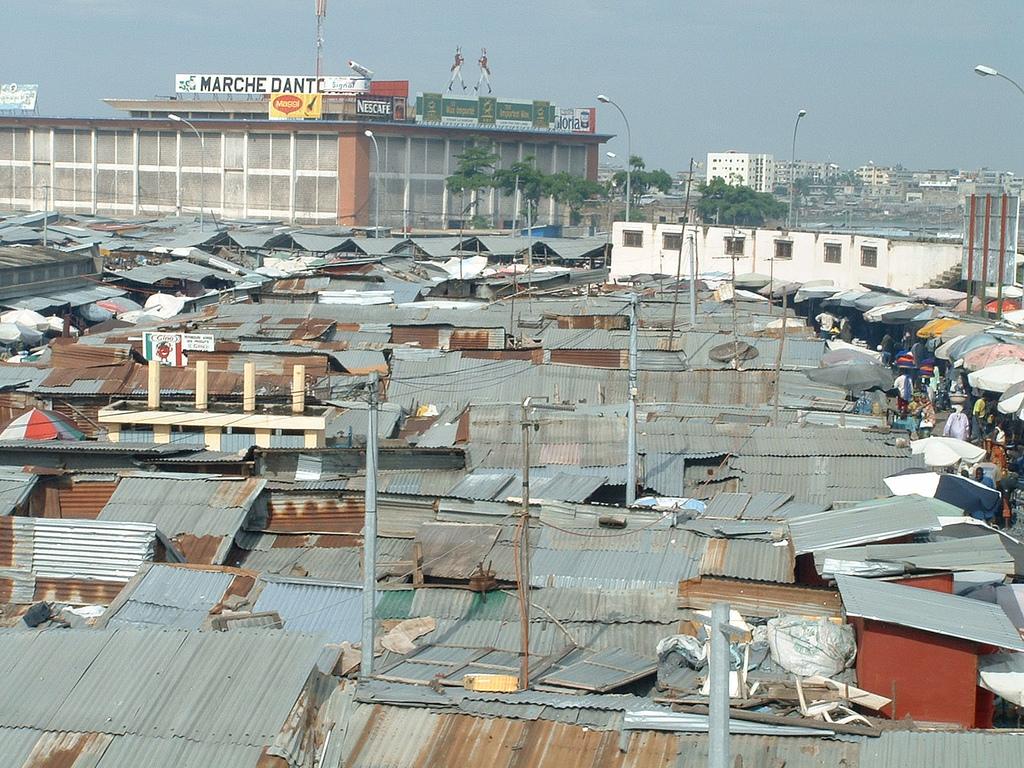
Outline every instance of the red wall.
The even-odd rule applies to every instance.
[[[894,579],[893,583],[945,593],[952,594],[954,585],[954,577],[952,573],[939,573],[927,575],[913,575],[898,579]]]
[[[901,719],[909,715],[915,720],[957,724],[969,728],[986,725],[977,723],[979,714],[984,721],[986,713],[977,711],[977,643],[871,620],[851,617],[850,622],[856,629],[858,648],[856,665],[859,686],[867,690],[893,699],[893,704],[881,713],[893,719]]]

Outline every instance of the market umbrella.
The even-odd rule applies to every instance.
[[[19,324],[14,324],[19,332],[21,341],[26,344],[31,345],[36,345],[42,342],[44,334],[34,326],[27,326]]]
[[[37,330],[45,330],[48,326],[48,322],[46,318],[40,314],[30,309],[16,309],[0,314],[0,323],[6,323]]]
[[[1000,397],[998,404],[998,410],[1003,413],[1018,413],[1024,406],[1024,381],[1012,385],[1004,391]]]
[[[986,454],[985,449],[955,438],[935,436],[911,441],[911,450],[914,455],[923,454],[926,465],[943,467],[953,465],[960,461],[965,461],[970,464],[976,463],[984,458]]]
[[[917,469],[911,469],[883,479],[886,485],[894,495],[901,496],[914,494],[935,498],[953,505],[968,513],[978,511],[995,514],[1001,510],[1001,496],[999,492],[973,479],[950,473],[937,473],[932,471]]]
[[[38,409],[34,409],[14,419],[0,434],[0,440],[83,440],[86,436],[62,415],[53,411]]]
[[[737,288],[742,288],[755,291],[760,290],[771,282],[771,276],[758,273],[744,273],[735,276],[734,285]]]
[[[186,298],[162,293],[158,293],[149,296],[145,303],[145,307],[146,312],[167,319],[182,312],[186,302]]]
[[[793,297],[793,303],[800,303],[810,299],[821,298],[821,299],[830,297],[838,292],[832,280],[813,280],[803,284]]]
[[[941,336],[943,331],[961,322],[958,318],[948,317],[940,317],[929,321],[917,331],[916,335],[920,338],[931,338]]]
[[[984,332],[991,328],[991,324],[984,324],[977,322],[963,321],[958,324],[950,327],[944,330],[941,335],[943,342],[948,341],[956,337],[965,337],[974,334]]]
[[[1002,312],[1021,310],[1021,303],[1019,299],[1005,298],[1002,301]],[[1000,313],[1000,303],[998,299],[988,302],[986,305],[986,311],[990,313]]]
[[[968,299],[965,298],[956,304],[953,308],[954,311],[959,312],[978,312],[982,311],[983,301],[980,297],[975,296],[970,298],[970,305],[968,305]]]
[[[1015,361],[992,365],[968,374],[968,379],[970,386],[989,391],[1003,393],[1013,385],[1024,381],[1024,363]]]
[[[1003,313],[1002,320],[1015,325],[1024,325],[1024,309],[1019,309],[1005,312]]]
[[[93,303],[78,307],[77,310],[82,318],[88,322],[96,323],[103,322],[112,318],[114,313]]]
[[[21,339],[21,332],[18,326],[8,323],[0,323],[0,343],[5,344],[11,344],[19,342]]]
[[[805,371],[806,376],[812,381],[822,384],[827,384],[847,389],[853,395],[858,395],[864,391],[873,389],[888,390],[892,388],[893,381],[890,371],[883,366],[872,364],[849,364],[830,367],[813,369]]]
[[[125,297],[113,297],[95,302],[96,306],[109,311],[115,314],[119,314],[125,312],[142,310],[142,306],[135,302]]]
[[[837,307],[841,306],[852,307],[855,299],[868,293],[867,291],[858,289],[851,289],[834,294],[830,297],[823,300],[822,307]]]
[[[936,289],[920,288],[910,291],[911,298],[946,307],[951,307],[966,298],[966,293],[950,289],[940,288]]]
[[[967,336],[951,344],[945,351],[946,355],[945,359],[955,361],[961,359],[969,352],[977,348],[1001,342],[997,337],[989,333],[975,333],[975,334]],[[940,353],[942,346],[936,350],[936,356],[943,357]]]
[[[878,359],[877,356],[872,356],[868,350],[863,350],[856,348],[848,348],[827,351],[822,357],[819,364],[822,367],[830,367],[838,365],[859,364],[876,364]]]
[[[830,351],[843,350],[847,349],[856,351],[872,359],[873,362],[881,364],[881,353],[863,346],[860,346],[837,339],[831,339],[826,342],[826,346]]]
[[[877,291],[870,291],[853,300],[852,306],[861,312],[865,312],[874,308],[890,305],[894,305],[906,301],[907,297],[903,295]]]
[[[963,356],[963,367],[970,371],[981,369],[1000,362],[1013,360],[1024,361],[1024,347],[1014,344],[997,343],[973,349]]]
[[[979,685],[995,694],[1006,701],[1018,707],[1024,706],[1024,654],[1018,653],[995,653],[978,656]]]

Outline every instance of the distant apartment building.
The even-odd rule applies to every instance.
[[[854,172],[857,177],[864,185],[874,187],[889,186],[895,169],[887,167],[878,166],[870,162],[869,164],[858,167]]]
[[[809,179],[812,184],[826,184],[835,181],[840,174],[840,168],[838,164],[827,162],[821,162],[802,160],[796,160],[795,162],[783,161],[775,161],[775,185],[787,186],[793,178],[798,179]]]
[[[706,178],[708,182],[716,178],[721,178],[730,184],[748,186],[760,192],[772,192],[776,182],[775,173],[776,164],[773,155],[744,153],[731,150],[726,152],[708,153],[706,159]]]

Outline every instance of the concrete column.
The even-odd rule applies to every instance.
[[[113,442],[115,443],[120,442],[120,424],[111,424],[107,425],[107,438],[109,442]]]
[[[306,430],[304,433],[304,448],[321,448],[325,446],[325,436],[324,432],[315,430]]]
[[[214,451],[220,451],[222,443],[221,438],[222,433],[220,427],[204,427],[204,438],[207,450]]]
[[[255,411],[256,404],[255,391],[255,365],[252,361],[244,363],[243,376],[243,410],[247,413],[251,413]]]
[[[171,425],[154,425],[153,429],[154,435],[154,442],[158,444],[169,444],[171,441]]]
[[[292,394],[291,409],[293,414],[302,415],[305,410],[305,365],[298,364],[293,366]]]
[[[197,411],[206,411],[208,407],[208,361],[204,360],[198,360],[196,364],[195,399],[195,406]]]
[[[272,430],[268,429],[255,429],[255,442],[258,447],[265,448],[271,448],[271,440]]]
[[[160,406],[160,364],[155,361],[149,361],[148,366],[148,379],[147,406],[149,410],[159,410]]]

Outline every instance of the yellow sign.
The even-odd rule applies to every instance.
[[[317,119],[322,117],[322,94],[307,94],[271,93],[269,101],[269,119]]]

